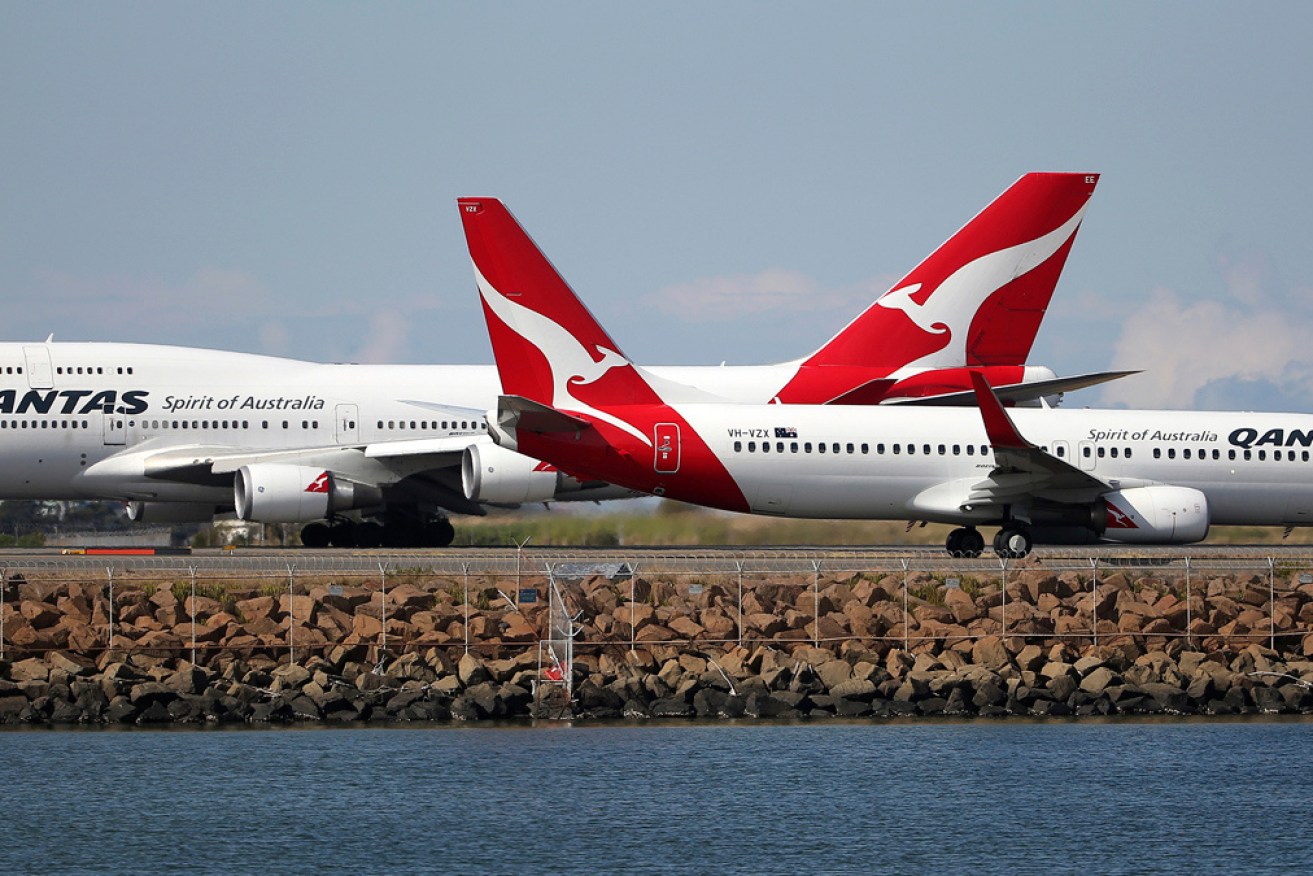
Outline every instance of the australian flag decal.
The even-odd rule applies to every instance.
[[[796,428],[790,427],[775,427],[774,432],[774,437],[778,439],[790,439],[797,438],[798,436]]]

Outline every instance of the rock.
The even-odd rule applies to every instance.
[[[1037,672],[1047,661],[1042,648],[1035,644],[1028,644],[1018,653],[1016,661],[1017,665],[1021,670]]]
[[[83,677],[94,674],[95,670],[94,662],[85,657],[61,651],[57,651],[49,654],[46,659],[48,664],[52,670],[58,670],[66,673],[71,676]]]
[[[103,716],[108,723],[132,723],[137,717],[140,712],[127,696],[119,695],[111,700],[105,710]]]
[[[1117,683],[1120,679],[1112,670],[1105,666],[1099,665],[1090,671],[1080,682],[1080,689],[1089,694],[1097,696],[1103,693],[1109,685]]]
[[[34,681],[45,681],[49,679],[50,669],[48,664],[36,658],[28,658],[16,662],[11,665],[9,671],[9,679],[15,682]]]
[[[1046,688],[1053,700],[1064,702],[1069,698],[1080,688],[1075,678],[1069,675],[1061,675],[1049,680]]]
[[[461,657],[457,667],[457,675],[462,685],[467,688],[491,681],[491,675],[481,661],[471,653],[466,653]]]
[[[138,683],[131,687],[128,696],[131,703],[139,710],[144,711],[157,704],[165,707],[179,696],[177,691],[162,683],[146,681]]]
[[[983,637],[975,642],[972,648],[972,661],[977,665],[983,666],[992,670],[997,670],[1011,663],[1011,658],[1001,638],[992,635]]]
[[[653,718],[673,718],[694,717],[696,713],[694,707],[681,697],[670,697],[657,700],[650,705],[649,711]]]

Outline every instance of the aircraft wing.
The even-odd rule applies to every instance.
[[[1140,373],[1136,370],[1122,371],[1096,372],[1047,380],[1013,384],[991,388],[991,392],[1004,402],[1016,403],[1033,402],[1047,396],[1074,391]],[[977,403],[976,393],[972,390],[921,397],[897,397],[884,400],[880,404],[897,405],[965,406]]]
[[[220,488],[231,488],[235,474],[244,466],[263,462],[328,468],[352,480],[382,486],[399,486],[420,498],[461,514],[486,514],[484,507],[465,498],[460,483],[460,465],[465,448],[472,443],[493,443],[483,434],[338,445],[334,444],[283,450],[199,444],[183,446],[146,443],[104,459],[88,468],[85,475],[129,485],[120,491],[141,498],[151,498],[150,482],[165,481]]]
[[[989,441],[994,451],[996,466],[984,480],[972,485],[966,503],[1011,504],[1027,499],[1040,498],[1066,502],[1090,500],[1113,489],[1107,482],[1041,449],[1022,436],[983,376],[972,372],[973,392],[979,405]]]

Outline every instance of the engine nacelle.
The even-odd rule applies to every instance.
[[[471,444],[464,450],[461,469],[465,497],[474,501],[498,504],[515,504],[550,501],[556,498],[563,478],[555,467],[494,444]]]
[[[378,486],[358,483],[321,468],[278,463],[257,463],[240,467],[234,482],[234,500],[238,519],[262,522],[296,522],[322,519],[340,511],[381,505],[382,495]]]
[[[221,513],[222,509],[211,503],[153,502],[130,501],[125,503],[128,518],[134,522],[149,523],[176,523],[211,522],[216,514]]]
[[[1210,521],[1206,496],[1197,489],[1168,485],[1157,485],[1127,489],[1106,494],[1102,499],[1107,509],[1103,538],[1112,541],[1143,544],[1180,544],[1201,541],[1207,536]]]

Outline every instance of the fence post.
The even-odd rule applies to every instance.
[[[469,562],[462,562],[464,582],[464,613],[465,617],[464,628],[464,653],[468,656],[470,648],[470,632],[469,628],[470,620],[469,587]]]
[[[515,542],[517,548],[516,559],[516,581],[517,599],[518,597],[518,591],[522,585],[522,553],[523,549],[531,539],[530,535],[522,541]]]
[[[1006,584],[1006,574],[1008,566],[1008,559],[1005,557],[998,557],[1001,569],[1001,589],[1002,593],[1001,612],[1001,638],[1006,638],[1006,605],[1007,601]]]
[[[1192,622],[1191,603],[1191,559],[1187,554],[1184,558],[1186,573],[1185,581],[1186,587],[1187,622],[1185,639],[1188,646],[1192,644],[1191,639],[1190,629]]]
[[[5,594],[8,587],[7,567],[0,570],[0,659],[4,658],[4,612]]]
[[[378,566],[380,570],[381,580],[381,619],[382,623],[380,648],[377,662],[381,662],[385,658],[387,647],[387,612],[386,607],[387,585],[387,574],[388,564],[380,562]]]
[[[108,627],[107,650],[112,652],[113,648],[115,611],[114,610],[114,592],[113,567],[106,567],[108,586]]]
[[[1274,558],[1268,557],[1267,559],[1269,567],[1269,597],[1270,619],[1270,646],[1271,650],[1275,651],[1275,607],[1274,584]]]
[[[289,666],[295,662],[294,653],[294,576],[295,566],[292,564],[285,564],[288,571],[289,587],[289,610],[288,614],[289,624],[289,632],[288,636],[289,650]]]
[[[743,587],[744,565],[742,561],[736,561],[738,577],[738,617],[737,621],[738,641],[738,645],[741,647],[743,643]]]
[[[1092,644],[1096,647],[1098,643],[1097,622],[1097,595],[1098,573],[1098,559],[1091,556],[1088,560],[1092,570],[1092,598],[1091,607],[1092,629]]]
[[[189,607],[191,636],[191,662],[194,668],[196,664],[196,571],[195,565],[189,565],[190,586],[191,594]]]
[[[900,562],[903,572],[903,624],[904,628],[903,637],[903,652],[908,650],[909,625],[908,616],[909,603],[908,592],[909,587],[908,578],[910,562],[903,558]]]
[[[823,561],[819,561],[813,560],[814,573],[813,584],[814,598],[813,631],[813,643],[815,648],[819,648],[819,573]]]
[[[630,618],[631,633],[630,640],[630,649],[631,653],[635,651],[636,647],[636,628],[634,614],[636,603],[636,576],[631,575],[630,580],[630,610],[629,614]]]

